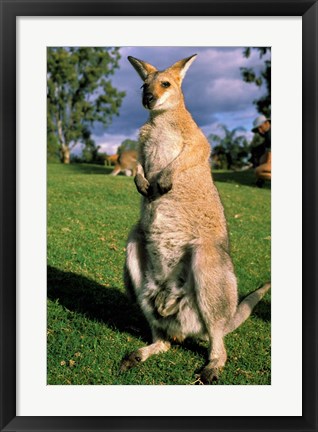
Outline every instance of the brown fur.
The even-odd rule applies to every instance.
[[[136,174],[137,168],[137,163],[138,155],[137,151],[133,150],[126,150],[121,153],[117,158],[114,169],[111,174],[111,175],[115,176],[121,172],[126,172],[131,171],[133,176],[137,175]]]
[[[171,340],[181,341],[190,336],[208,339],[210,343],[209,361],[201,373],[201,381],[211,383],[217,379],[219,372],[226,362],[226,352],[223,340],[224,335],[238,327],[249,315],[252,308],[269,288],[269,284],[249,296],[238,306],[237,282],[229,252],[228,235],[224,211],[216,188],[212,180],[209,159],[211,149],[207,140],[186,109],[181,88],[181,83],[186,71],[194,59],[194,56],[175,63],[172,67],[160,72],[151,65],[135,58],[128,58],[144,81],[143,92],[143,103],[150,113],[149,121],[141,128],[139,160],[135,182],[138,190],[143,196],[140,220],[129,235],[125,269],[125,281],[127,289],[135,296],[150,325],[153,336],[153,343],[134,352],[124,359],[121,369],[125,370],[145,360],[150,356],[168,350]]]
[[[120,155],[116,154],[113,154],[115,155],[109,155],[105,157],[105,164],[108,165],[115,165],[116,161],[117,163],[118,157]]]

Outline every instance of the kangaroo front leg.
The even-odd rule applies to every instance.
[[[129,354],[123,359],[121,364],[120,371],[123,372],[130,369],[147,360],[150,356],[168,351],[171,345],[169,341],[163,340],[156,331],[153,331],[153,343],[147,346],[141,348]]]
[[[175,176],[181,172],[197,165],[205,162],[208,160],[211,150],[209,144],[204,140],[198,142],[190,143],[185,144],[182,150],[179,155],[162,170],[157,180],[158,188],[161,194],[164,194],[170,191],[172,188]]]
[[[159,174],[157,183],[160,194],[162,195],[168,192],[172,189],[172,171],[169,169],[165,169]]]
[[[150,185],[148,181],[145,177],[143,167],[138,163],[136,171],[136,174],[134,179],[138,192],[144,196],[148,197],[148,190]]]

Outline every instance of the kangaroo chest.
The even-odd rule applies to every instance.
[[[182,137],[180,132],[169,125],[159,124],[154,127],[147,124],[141,129],[140,137],[141,149],[143,154],[144,168],[146,176],[157,173],[163,169],[179,155],[182,149]]]

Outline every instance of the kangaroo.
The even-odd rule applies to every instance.
[[[234,330],[247,318],[256,304],[270,288],[269,282],[249,295],[238,305],[237,282],[229,252],[229,244],[226,220],[218,192],[213,182],[209,162],[211,149],[207,140],[185,107],[181,84],[186,72],[197,55],[193,55],[177,62],[165,70],[159,71],[152,65],[131,56],[127,58],[143,80],[142,104],[150,113],[149,119],[140,130],[139,162],[135,182],[137,189],[142,196],[140,220],[130,233],[128,237],[124,276],[127,291],[137,300],[151,328],[153,343],[126,356],[121,363],[121,371],[126,371],[153,355],[168,351],[172,341],[182,342],[186,337],[198,337],[209,341],[209,355],[207,364],[200,373],[200,379],[205,385],[216,381],[227,359],[223,337]]]
[[[111,175],[115,176],[121,172],[122,171],[124,171],[127,176],[129,171],[132,172],[133,177],[134,176],[136,175],[137,167],[137,159],[138,155],[137,151],[133,150],[127,150],[125,151],[124,151],[120,154],[115,162],[115,166],[113,171],[112,171]]]
[[[113,154],[115,155],[110,155],[105,157],[105,165],[108,166],[115,165],[118,159],[119,154]]]

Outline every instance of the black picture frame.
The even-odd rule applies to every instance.
[[[1,216],[0,225],[1,305],[1,374],[0,391],[1,396],[0,427],[2,431],[129,431],[133,430],[166,431],[182,430],[245,431],[317,431],[317,341],[317,198],[317,121],[318,117],[317,106],[317,66],[318,62],[317,47],[317,28],[318,6],[315,0],[176,0],[146,1],[69,0],[58,2],[51,0],[34,1],[30,0],[0,0],[1,24],[1,50],[0,65],[1,69],[0,108],[1,113],[0,132],[1,136],[0,157],[1,164],[0,173],[1,184],[0,199]],[[302,119],[303,131],[302,164],[303,180],[302,184],[303,202],[303,289],[303,322],[303,414],[299,417],[167,417],[16,417],[16,192],[16,46],[16,17],[21,16],[100,16],[302,16],[302,78],[303,110]],[[291,346],[288,361],[293,362]]]

